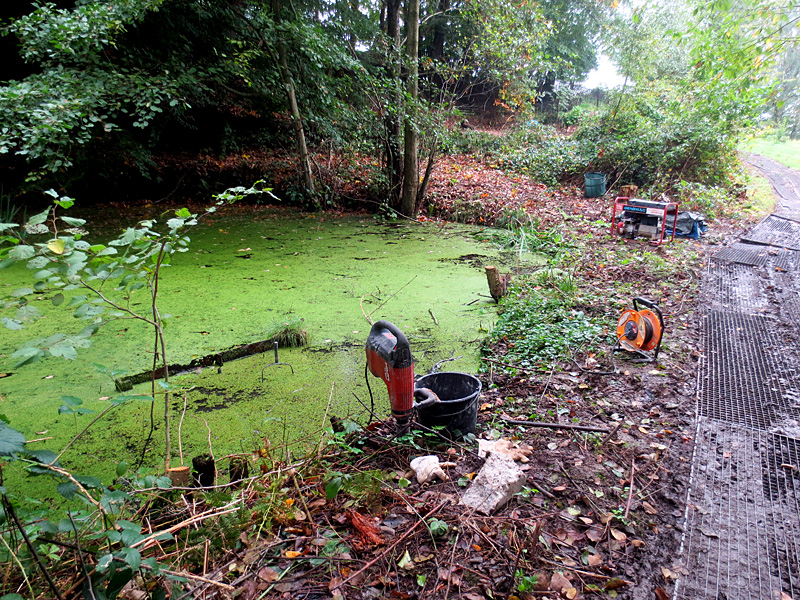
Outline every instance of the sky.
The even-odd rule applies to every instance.
[[[594,69],[588,74],[586,79],[582,84],[585,88],[593,89],[598,87],[606,89],[621,87],[624,82],[624,77],[619,74],[615,66],[608,57],[601,53],[598,56],[598,67]]]

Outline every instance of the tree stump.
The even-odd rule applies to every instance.
[[[188,466],[181,466],[168,469],[167,475],[171,480],[173,487],[189,487],[191,480],[191,473]]]
[[[511,274],[501,274],[495,266],[486,266],[485,268],[490,294],[496,303],[507,293],[508,284],[511,279]]]
[[[638,186],[634,185],[621,185],[620,188],[619,195],[620,197],[635,198],[638,193]]]
[[[230,459],[229,468],[230,483],[239,482],[249,477],[249,465],[247,459],[243,457],[234,457]],[[238,483],[233,487],[240,487]]]
[[[215,477],[215,461],[210,455],[206,454],[192,458],[192,462],[194,479],[196,485],[200,487],[208,487],[214,485]]]

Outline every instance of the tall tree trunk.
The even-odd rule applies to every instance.
[[[308,149],[305,138],[303,123],[296,97],[293,79],[288,64],[285,41],[279,39],[277,43],[282,77],[288,100],[299,156],[305,190],[308,195],[313,197],[315,193],[315,188],[312,173]],[[281,20],[281,0],[273,0],[272,4],[276,22],[280,24]]]
[[[384,121],[386,140],[385,154],[386,158],[385,168],[389,185],[389,203],[392,208],[399,210],[403,177],[403,159],[401,147],[402,134],[401,109],[402,105],[400,55],[400,32],[399,21],[401,0],[386,0],[386,34],[390,41],[389,55],[387,59],[387,75],[393,86],[392,105],[387,112]]]
[[[400,212],[411,217],[417,216],[417,194],[419,182],[417,159],[418,136],[415,127],[415,119],[417,111],[418,85],[419,10],[420,6],[420,0],[406,0],[406,24],[407,32],[406,55],[408,60],[407,95],[409,103],[405,114],[404,149],[404,176]]]

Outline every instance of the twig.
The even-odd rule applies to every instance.
[[[433,309],[428,309],[428,311],[434,322],[438,327],[439,323],[437,319],[432,310]]]
[[[205,418],[201,418],[206,426],[208,434],[207,437],[209,449],[209,455],[211,456],[212,462],[214,466],[214,483],[217,484],[217,470],[216,461],[214,457],[211,438],[212,432],[210,427],[207,422]]]
[[[633,494],[634,486],[635,460],[634,457],[631,462],[631,471],[630,480],[629,493],[624,516],[624,520],[627,521],[630,509]]]
[[[370,317],[377,311],[390,301],[390,300],[411,283],[418,277],[416,275],[410,279],[407,283],[400,287],[397,291],[392,294],[382,303],[378,306],[370,313]]]
[[[176,577],[180,577],[216,586],[229,591],[236,591],[235,587],[226,583],[218,581],[201,576],[192,574],[188,572],[179,572],[166,569],[160,569],[160,572],[168,574]],[[153,568],[143,562],[140,567],[151,571]]]
[[[188,393],[184,392],[183,397],[183,408],[178,428],[178,447],[179,453],[180,463],[183,468],[184,465],[184,456],[182,448],[182,427],[184,420],[187,408],[187,394]]]
[[[622,420],[616,424],[616,425],[603,439],[600,444],[600,448],[603,448],[617,432],[620,428],[622,424]]]
[[[519,563],[520,557],[522,553],[524,544],[519,543],[519,545],[512,570],[511,571],[511,578],[512,584],[506,596],[506,600],[510,600],[511,597],[514,591],[514,583],[516,578],[516,574]]]
[[[361,297],[360,302],[360,306],[362,313],[364,317],[370,325],[374,324],[372,320],[369,315],[365,312],[363,305],[363,301],[366,296],[371,294],[365,294]]]
[[[635,583],[616,577],[607,576],[582,570],[540,557],[537,559],[543,562],[560,568],[567,569],[579,574],[607,581],[615,579],[626,585],[633,585]]]
[[[570,430],[594,432],[609,433],[609,429],[599,427],[552,423],[523,420],[517,420],[504,417],[501,417],[501,420],[507,423],[532,427]]]
[[[80,540],[77,528],[70,510],[67,513],[75,535],[76,549],[76,554],[87,583],[89,595],[92,600],[96,600],[92,584],[91,579],[88,575],[88,571],[82,556],[83,552],[80,546]]]
[[[459,537],[458,532],[455,537],[448,567],[449,571],[448,573],[447,584],[446,592],[444,596],[444,600],[448,600],[451,582],[452,574],[453,560]]]
[[[215,513],[212,509],[178,523],[164,530],[156,532],[134,543],[130,547],[135,548],[142,545],[145,548],[149,547],[149,543],[162,535],[171,534],[183,528],[206,519],[219,516],[240,510],[242,506],[232,506],[236,503],[230,503]]]
[[[377,556],[363,567],[338,584],[329,589],[332,592],[355,578],[382,559],[397,546],[414,532],[424,521],[437,512],[446,504],[450,501],[446,499],[439,504],[413,525],[393,543]]]

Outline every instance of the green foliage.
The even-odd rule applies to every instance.
[[[526,174],[548,185],[555,185],[566,176],[583,172],[587,163],[592,155],[591,145],[580,139],[573,139],[560,135],[554,127],[546,126],[531,118],[521,123],[511,135],[507,136],[500,159],[503,167]]]
[[[665,85],[655,84],[632,93],[622,92],[605,111],[586,120],[575,134],[576,140],[592,148],[591,169],[607,173],[610,177],[621,176],[626,181],[642,186],[683,178],[708,184],[719,184],[727,181],[729,173],[736,161],[734,138],[726,123],[714,120],[693,109],[692,99],[678,89]]]
[[[427,523],[428,528],[432,536],[436,537],[440,537],[446,535],[449,531],[449,525],[444,521],[438,519],[434,517],[429,519]]]
[[[497,220],[496,225],[501,226],[505,225],[506,229],[493,231],[488,234],[489,238],[502,249],[515,251],[521,257],[525,252],[540,253],[555,257],[565,252],[568,246],[559,228],[541,229],[539,221],[524,213],[520,215],[509,215],[505,213]],[[481,232],[481,236],[487,238],[486,232]]]
[[[525,367],[549,366],[553,361],[568,359],[570,350],[584,346],[603,331],[604,322],[586,314],[582,306],[578,306],[573,293],[573,285],[566,285],[566,294],[558,286],[547,288],[540,286],[547,281],[535,278],[526,278],[513,285],[507,296],[501,300],[499,318],[489,338],[488,345],[501,345],[505,351],[501,358],[503,362],[516,364]]]
[[[701,183],[680,180],[674,187],[677,197],[676,201],[680,203],[681,209],[700,213],[710,220],[729,213],[728,207],[734,204],[731,190],[720,186],[708,186]]]
[[[538,575],[534,574],[532,575],[528,575],[520,569],[515,572],[515,576],[519,581],[517,588],[518,591],[524,593],[533,591],[538,582]]]

